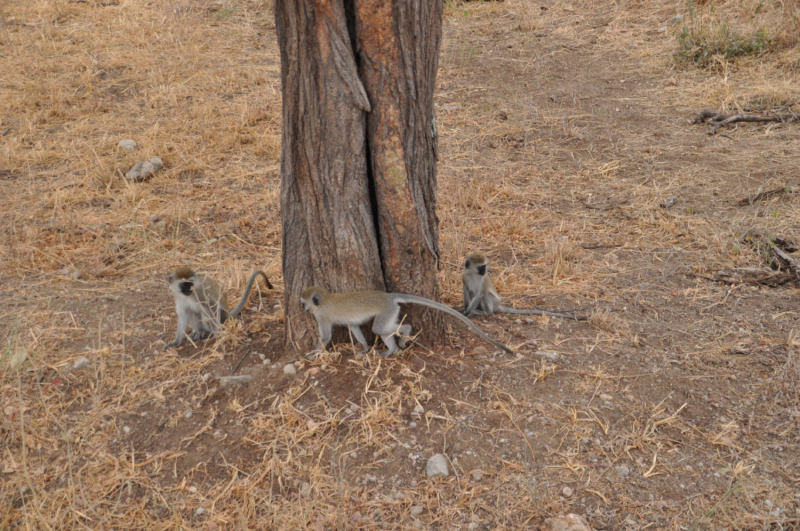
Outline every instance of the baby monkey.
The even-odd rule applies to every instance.
[[[226,294],[214,280],[201,274],[195,273],[190,267],[182,266],[173,271],[168,277],[169,288],[174,298],[178,322],[177,334],[174,341],[165,346],[164,350],[180,346],[186,334],[187,326],[191,326],[192,330],[190,337],[192,341],[197,341],[219,332],[222,324],[229,318],[238,316],[248,299],[257,275],[263,276],[269,289],[274,289],[267,276],[260,270],[256,271],[251,275],[239,304],[230,312]]]
[[[464,315],[492,315],[496,313],[502,313],[532,315],[544,315],[561,318],[579,320],[586,320],[586,317],[570,314],[566,314],[534,309],[513,309],[500,304],[500,298],[493,285],[488,273],[489,262],[487,257],[479,253],[472,253],[466,259],[462,276],[464,304]]]
[[[362,354],[370,349],[360,328],[361,325],[373,319],[372,332],[381,337],[387,349],[379,355],[383,357],[391,356],[397,349],[394,335],[400,334],[400,348],[404,348],[411,331],[411,325],[399,323],[400,304],[411,303],[426,306],[445,312],[462,321],[477,335],[508,353],[513,353],[508,347],[490,338],[475,325],[455,310],[432,300],[411,295],[373,291],[363,291],[343,293],[330,293],[321,287],[310,287],[301,294],[301,302],[304,310],[311,313],[317,321],[320,336],[317,351],[323,350],[331,340],[333,326],[348,326],[353,335],[362,348]]]

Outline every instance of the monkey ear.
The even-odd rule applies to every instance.
[[[312,301],[315,306],[319,306],[321,302],[321,298],[319,294],[316,294],[312,296]]]

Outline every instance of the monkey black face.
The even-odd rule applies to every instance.
[[[184,281],[179,284],[180,289],[181,293],[187,296],[191,295],[192,294],[193,286],[193,282],[189,281]]]
[[[469,269],[470,265],[470,261],[468,260],[467,260],[464,265],[465,270],[466,269]]]
[[[312,298],[312,302],[315,306],[319,306],[321,303],[321,298],[319,294],[315,294]]]
[[[484,264],[485,265],[478,266],[477,270],[479,275],[483,276],[485,275],[487,270],[487,266]]]

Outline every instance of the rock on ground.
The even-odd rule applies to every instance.
[[[136,149],[137,145],[136,141],[135,141],[131,139],[123,139],[119,141],[119,147],[123,149],[128,152],[130,152]]]
[[[576,514],[568,514],[566,515],[559,516],[552,518],[546,519],[543,526],[541,527],[541,531],[593,531],[586,520],[582,517]]]
[[[84,368],[90,364],[90,360],[87,358],[82,356],[78,358],[74,362],[73,366],[73,370],[79,370]]]
[[[429,478],[437,476],[445,477],[449,477],[449,469],[447,460],[443,454],[437,454],[428,459],[426,466],[426,474]]]
[[[240,386],[250,382],[254,379],[251,375],[241,375],[239,376],[225,376],[220,378],[220,384],[222,388],[226,388],[236,386]]]
[[[140,162],[135,165],[125,174],[125,178],[134,182],[143,181],[147,179],[162,168],[163,168],[163,163],[161,157],[155,157],[147,161]]]

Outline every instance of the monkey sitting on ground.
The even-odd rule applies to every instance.
[[[353,335],[362,348],[362,354],[370,349],[359,326],[373,320],[372,330],[376,335],[380,335],[387,349],[379,355],[383,357],[391,356],[397,349],[394,336],[400,334],[400,347],[404,349],[412,327],[407,324],[400,324],[399,318],[400,310],[399,304],[410,303],[426,306],[442,311],[457,318],[463,322],[477,335],[508,353],[513,353],[508,347],[490,338],[475,325],[458,312],[449,307],[428,299],[411,295],[373,291],[365,291],[342,293],[330,293],[321,287],[310,287],[301,294],[301,302],[304,310],[311,313],[317,321],[320,336],[317,351],[322,351],[331,340],[333,326],[348,326]]]
[[[532,315],[544,315],[566,319],[581,320],[586,320],[586,317],[573,314],[565,314],[536,309],[520,310],[507,307],[500,304],[500,298],[493,285],[488,273],[489,262],[487,257],[479,253],[472,253],[466,259],[462,276],[464,304],[464,315],[492,315],[496,313],[502,313]]]
[[[238,316],[248,299],[257,275],[263,276],[269,289],[274,289],[267,276],[260,270],[254,272],[248,282],[241,300],[233,311],[229,311],[227,296],[217,283],[204,275],[195,273],[190,267],[182,266],[173,271],[168,277],[169,288],[174,298],[178,322],[177,334],[174,341],[165,346],[164,350],[180,346],[186,334],[187,325],[192,327],[191,341],[197,341],[217,333],[227,319]]]

